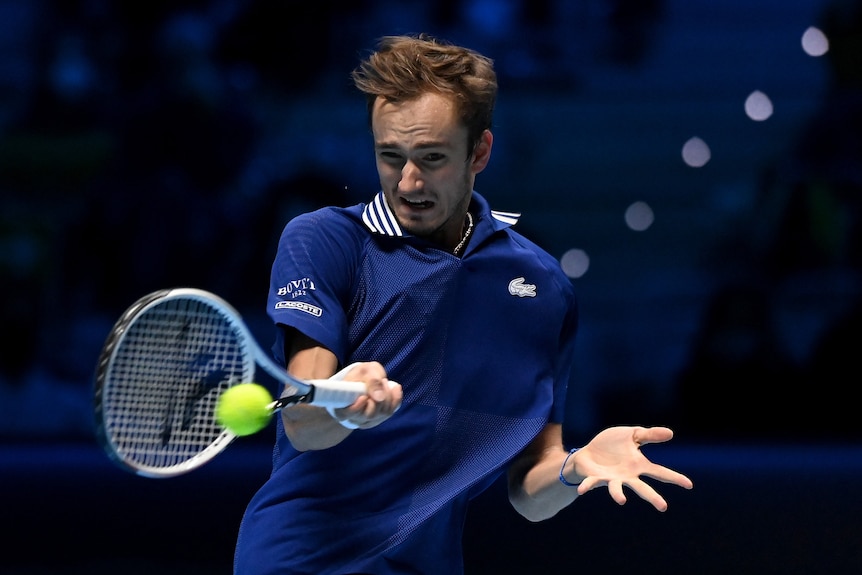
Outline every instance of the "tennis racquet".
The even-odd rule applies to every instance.
[[[274,412],[299,402],[328,407],[345,407],[366,392],[364,383],[332,380],[300,380],[291,376],[260,348],[238,312],[224,300],[214,294],[194,288],[178,288],[157,291],[142,297],[127,309],[113,327],[99,356],[95,379],[94,400],[97,438],[111,459],[124,469],[145,477],[161,478],[179,475],[198,468],[223,451],[237,437],[216,421],[215,410],[218,397],[233,385],[254,381],[256,365],[286,386],[283,395],[268,406]]]

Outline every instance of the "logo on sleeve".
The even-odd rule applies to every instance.
[[[509,293],[514,296],[523,297],[536,297],[536,285],[532,284],[526,284],[524,276],[511,280],[508,286]]]
[[[280,301],[275,304],[275,309],[295,309],[307,313],[316,317],[321,317],[322,313],[322,309],[314,305],[299,301]]]
[[[302,301],[297,301],[296,298],[310,295],[311,292],[316,290],[314,282],[311,278],[306,277],[296,280],[292,280],[277,289],[277,295],[282,298],[289,298],[293,301],[279,301],[274,305],[275,309],[293,309],[307,313],[316,317],[321,317],[323,310],[318,306]]]
[[[315,284],[312,279],[307,277],[297,280],[293,280],[277,289],[277,295],[281,297],[290,296],[288,297],[295,298],[301,296],[308,295],[308,292],[316,290]]]

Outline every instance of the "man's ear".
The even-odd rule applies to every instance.
[[[493,136],[490,130],[485,129],[474,149],[473,157],[471,163],[472,173],[477,174],[485,169],[489,161],[491,153],[493,141]]]

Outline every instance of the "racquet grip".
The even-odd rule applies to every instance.
[[[325,407],[332,407],[337,408],[349,406],[358,398],[366,393],[366,386],[363,382],[346,381],[334,379],[328,379],[324,380],[312,380],[305,382],[313,386],[314,392],[310,404]]]

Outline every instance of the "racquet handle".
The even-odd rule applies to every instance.
[[[323,379],[321,380],[308,380],[306,383],[310,384],[313,388],[313,394],[309,403],[317,406],[339,408],[349,406],[359,397],[366,394],[366,387],[365,383],[332,379]]]

